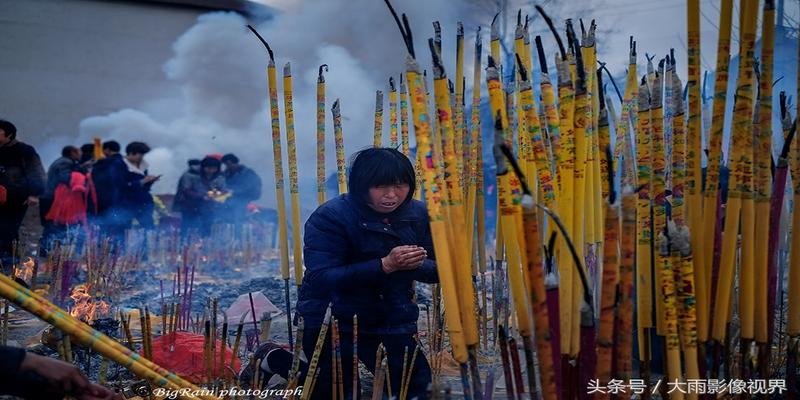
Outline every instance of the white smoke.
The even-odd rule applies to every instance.
[[[173,46],[174,54],[164,65],[165,77],[180,86],[180,94],[174,97],[153,99],[150,103],[84,119],[80,125],[80,140],[89,143],[94,136],[117,140],[124,147],[128,142],[136,140],[147,142],[154,150],[147,156],[151,174],[163,174],[163,178],[154,186],[154,193],[171,193],[189,158],[200,158],[209,153],[236,153],[244,164],[254,168],[262,177],[265,191],[259,203],[274,206],[274,175],[266,80],[267,55],[264,48],[245,26],[250,22],[237,13],[212,13],[199,16],[197,23],[177,39]],[[325,74],[327,85],[326,124],[327,133],[326,158],[328,175],[336,170],[330,106],[336,98],[341,98],[345,146],[348,155],[371,144],[375,90],[388,91],[388,77],[394,75],[396,82],[402,70],[406,52],[399,32],[383,2],[372,0],[335,1],[315,0],[306,2],[255,26],[275,51],[278,79],[284,165],[287,159],[282,76],[283,64],[291,62],[294,88],[294,111],[301,193],[304,204],[313,205],[316,170],[316,81],[319,64],[329,64],[330,70]],[[407,0],[395,3],[399,12],[408,14],[415,37],[417,58],[424,67],[431,63],[426,39],[433,35],[432,21],[438,18],[442,22],[444,44],[447,67],[454,64],[455,29],[459,14],[453,10],[470,10],[463,3],[443,0]],[[474,28],[465,20],[466,40],[465,74],[471,74],[471,46]],[[488,29],[484,27],[484,41],[488,41]],[[384,126],[384,136],[388,138],[388,122]],[[388,109],[384,113],[388,121]]]

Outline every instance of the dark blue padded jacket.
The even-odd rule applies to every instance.
[[[306,328],[315,329],[320,327],[329,302],[333,303],[333,315],[338,319],[341,331],[352,331],[353,314],[358,314],[359,333],[384,334],[410,334],[416,332],[419,308],[413,301],[413,281],[436,284],[438,280],[427,211],[423,203],[412,199],[390,214],[382,214],[374,211],[347,193],[332,199],[321,206],[311,215],[305,225],[304,244],[304,262],[306,270],[299,294],[297,310]],[[380,259],[389,254],[392,248],[401,245],[418,245],[427,249],[428,257],[420,268],[412,271],[400,271],[387,274],[382,270]]]

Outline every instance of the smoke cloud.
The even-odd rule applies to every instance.
[[[330,106],[337,97],[341,100],[345,148],[348,155],[371,144],[375,90],[388,91],[388,77],[401,74],[406,53],[400,34],[383,2],[371,0],[333,1],[314,0],[305,2],[264,22],[249,21],[239,14],[219,12],[202,15],[195,25],[178,38],[173,46],[174,54],[163,66],[166,78],[180,86],[179,94],[106,114],[87,118],[80,123],[80,140],[87,143],[95,136],[119,141],[123,146],[133,140],[146,141],[153,149],[146,158],[150,165],[150,173],[165,175],[154,187],[154,193],[171,193],[189,158],[201,158],[206,154],[232,152],[261,175],[265,190],[259,203],[269,206],[275,205],[273,158],[266,78],[267,53],[245,26],[251,22],[275,51],[278,77],[284,164],[287,158],[286,152],[282,73],[284,63],[291,62],[294,90],[294,111],[301,194],[306,209],[311,209],[315,203],[316,149],[316,81],[319,64],[329,64],[330,70],[325,74],[327,85],[326,126],[327,131],[326,164],[329,175],[336,170]],[[453,67],[456,20],[463,20],[467,32],[465,74],[471,74],[471,49],[475,26],[470,26],[466,2],[438,0],[409,0],[396,3],[399,13],[407,12],[414,32],[418,59],[424,67],[431,63],[426,39],[434,34],[431,23],[435,18],[442,22],[446,66]],[[488,40],[488,29],[484,28],[484,40]],[[388,120],[383,135],[388,138]]]

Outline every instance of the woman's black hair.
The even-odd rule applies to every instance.
[[[62,157],[68,158],[71,154],[73,151],[80,150],[74,146],[69,145],[64,147],[63,146],[61,153]]]
[[[17,130],[14,124],[9,121],[1,119],[0,120],[0,130],[2,130],[3,131],[5,136],[11,140],[13,140],[16,138]]]
[[[125,150],[127,155],[142,154],[146,154],[152,149],[145,143],[136,141],[128,144]]]
[[[405,183],[409,185],[409,193],[403,204],[411,200],[416,189],[416,175],[411,161],[401,152],[393,148],[368,148],[358,152],[351,157],[348,191],[366,203],[370,188],[382,185]]]
[[[200,164],[202,168],[210,167],[214,167],[218,169],[222,168],[221,167],[221,161],[213,157],[205,157],[200,163]]]

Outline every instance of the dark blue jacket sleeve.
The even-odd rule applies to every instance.
[[[346,254],[348,246],[347,233],[345,229],[333,214],[332,210],[325,208],[320,208],[310,217],[305,226],[305,232],[304,261],[309,279],[324,285],[341,290],[343,288],[382,283],[387,277],[382,268],[381,262],[378,258],[356,263],[347,263]]]
[[[0,346],[0,375],[5,375],[17,372],[19,369],[22,362],[25,357],[25,349],[7,346]]]

